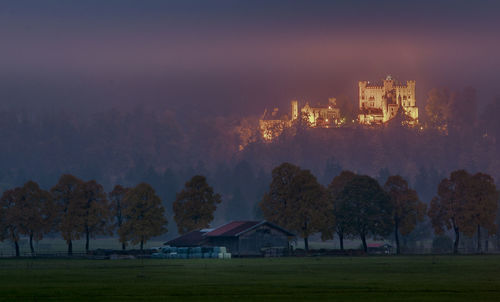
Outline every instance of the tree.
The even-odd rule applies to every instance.
[[[212,187],[208,185],[205,177],[200,175],[195,175],[190,181],[186,182],[185,187],[182,191],[177,194],[176,200],[173,204],[174,217],[180,234],[184,234],[193,230],[197,230],[208,227],[210,223],[214,218],[214,213],[218,204],[221,203],[221,196],[215,193]]]
[[[330,205],[333,209],[334,223],[329,226],[329,232],[331,233],[336,232],[339,238],[340,245],[340,249],[343,250],[344,248],[344,240],[348,235],[352,233],[349,222],[348,218],[348,213],[344,213],[341,211],[345,208],[341,204],[341,199],[339,198],[340,194],[344,189],[347,183],[348,183],[357,175],[353,172],[344,170],[338,176],[334,177],[332,181],[328,187],[328,198]],[[334,234],[329,234],[328,237],[332,238]]]
[[[86,204],[82,196],[82,180],[70,174],[65,174],[60,177],[58,182],[51,190],[52,195],[58,209],[58,215],[57,228],[61,233],[62,237],[66,240],[68,247],[68,255],[72,255],[72,241],[80,239],[85,230],[85,222]]]
[[[422,222],[424,219],[426,211],[426,205],[420,201],[416,191],[408,187],[408,182],[398,175],[388,177],[384,187],[385,191],[389,194],[393,209],[393,219],[395,238],[397,250],[397,254],[400,254],[400,250],[399,233],[404,236],[412,232],[418,222]]]
[[[18,188],[7,190],[3,193],[0,199],[0,219],[2,235],[2,239],[6,238],[13,242],[15,247],[15,251],[16,257],[20,257],[19,242],[21,231],[21,226],[23,213],[20,202],[22,189],[18,187]]]
[[[481,237],[481,228],[483,228],[490,234],[496,233],[496,225],[495,223],[498,204],[499,193],[496,188],[494,180],[490,175],[482,173],[477,173],[471,176],[468,188],[469,188],[468,198],[465,209],[467,216],[463,231],[466,235],[471,236],[477,231],[477,252],[482,252]]]
[[[429,91],[427,100],[426,101],[425,109],[428,125],[441,131],[446,132],[448,131],[448,123],[452,117],[452,105],[456,97],[455,93],[450,93],[449,89],[438,89],[436,88]]]
[[[160,199],[153,188],[149,184],[141,183],[129,190],[123,201],[122,214],[124,219],[121,227],[119,230],[120,242],[124,243],[128,241],[135,245],[140,243],[140,249],[143,250],[143,245],[152,237],[161,235],[167,231],[166,227],[167,221],[165,217],[165,210],[161,203]]]
[[[124,218],[122,213],[123,209],[123,202],[126,195],[130,188],[126,188],[120,185],[116,185],[113,189],[109,194],[109,198],[111,202],[111,214],[116,220],[115,228],[116,226],[119,230],[123,223]],[[125,250],[126,246],[126,242],[122,242],[122,250]]]
[[[85,210],[83,219],[86,242],[85,248],[87,253],[89,252],[89,244],[90,238],[95,238],[96,235],[102,235],[110,233],[110,226],[111,214],[110,205],[108,201],[102,185],[98,184],[94,179],[90,181],[81,184],[81,192]]]
[[[467,194],[467,184],[470,178],[470,174],[464,170],[458,170],[450,173],[450,179],[446,178],[441,181],[438,187],[437,195],[431,201],[430,208],[428,214],[430,218],[436,234],[441,235],[443,234],[445,229],[453,229],[455,236],[453,252],[458,254],[458,248],[460,236],[460,230],[465,224],[465,217]]]
[[[451,173],[450,178],[442,180],[439,186],[437,195],[431,202],[431,206],[429,212],[436,234],[442,234],[445,228],[454,230],[455,234],[454,253],[458,253],[458,246],[461,231],[467,236],[472,237],[477,230],[478,244],[477,248],[478,252],[482,252],[481,241],[481,228],[486,229],[490,233],[496,233],[496,227],[495,222],[499,195],[492,177],[486,174],[480,173],[472,175],[464,170],[459,170]]]
[[[29,236],[29,241],[31,253],[34,253],[33,240],[38,241],[42,239],[44,234],[48,233],[53,229],[56,212],[56,208],[50,193],[41,189],[37,183],[33,181],[29,181],[21,188],[20,195],[20,206],[23,214],[21,218],[21,223],[20,230],[21,234]]]
[[[370,236],[375,237],[388,235],[392,228],[392,214],[393,210],[388,196],[380,186],[376,180],[368,176],[362,175],[356,175],[353,179],[346,184],[339,197],[340,201],[340,210],[347,218],[347,222],[355,235],[358,235],[361,239],[365,253],[367,251],[366,237]]]
[[[325,190],[318,182],[309,170],[303,170],[296,166],[288,163],[284,163],[272,170],[272,180],[268,192],[264,194],[263,198],[260,205],[265,219],[290,230],[298,232],[299,236],[304,239],[305,250],[308,250],[308,237],[312,234],[326,229],[327,223],[332,220],[331,215],[332,211],[330,205],[327,200]]]

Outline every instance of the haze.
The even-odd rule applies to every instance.
[[[299,97],[320,101],[330,96],[347,95],[355,102],[357,80],[377,80],[390,73],[401,79],[416,79],[419,99],[422,106],[427,91],[434,87],[460,88],[471,85],[477,89],[482,100],[488,101],[497,95],[496,89],[500,66],[500,40],[495,38],[500,24],[497,14],[499,6],[497,1],[416,1],[412,3],[397,1],[317,1],[313,3],[301,1],[136,1],[86,1],[81,3],[60,1],[3,1],[0,5],[0,38],[2,42],[0,53],[0,98],[4,108],[14,106],[36,110],[64,108],[79,112],[99,112],[111,107],[130,109],[138,105],[173,110],[186,117],[193,114],[236,115],[260,114],[264,108],[287,104],[292,97]]]

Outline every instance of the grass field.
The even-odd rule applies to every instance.
[[[286,258],[236,259],[227,260],[207,259],[177,260],[82,260],[0,259],[0,299],[7,301],[29,301],[60,300],[125,301],[149,300],[172,301],[295,301],[299,300],[314,301],[500,301],[500,256],[444,256],[378,257]]]

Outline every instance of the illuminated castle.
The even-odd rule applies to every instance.
[[[359,105],[358,124],[370,126],[381,125],[386,123],[399,114],[402,118],[402,125],[411,126],[418,124],[418,107],[416,106],[415,89],[416,81],[408,81],[404,84],[395,81],[391,76],[389,76],[379,84],[372,84],[366,81],[359,81]],[[305,126],[312,128],[333,128],[341,126],[345,123],[345,119],[342,117],[335,98],[329,98],[328,105],[311,106],[307,101],[304,106],[300,108],[297,100],[291,101],[291,110],[290,114],[280,115],[277,107],[271,113],[266,110],[259,121],[259,131],[264,139],[270,141],[281,134],[285,129],[291,127],[296,121],[302,121]]]
[[[287,115],[279,116],[279,109],[275,108],[270,114],[266,109],[259,122],[259,129],[264,139],[271,140],[275,137],[279,136],[283,131],[301,118],[305,125],[312,128],[329,128],[337,126],[341,123],[340,110],[337,106],[335,98],[329,98],[328,105],[318,105],[313,107],[308,102],[299,110],[299,104],[297,100],[291,100],[291,112],[290,117]]]
[[[406,115],[409,124],[414,124],[418,123],[418,107],[416,106],[415,91],[415,81],[408,81],[404,84],[396,82],[390,75],[382,83],[373,85],[366,81],[359,81],[359,111],[358,120],[360,124],[367,125],[380,124],[385,123],[394,117],[401,108],[401,113]]]

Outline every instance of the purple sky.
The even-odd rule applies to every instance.
[[[0,98],[11,103],[32,104],[53,105],[70,104],[70,106],[160,104],[168,108],[239,114],[249,112],[256,115],[266,107],[287,104],[290,98],[301,97],[323,102],[328,97],[342,94],[355,97],[357,80],[377,80],[389,73],[402,80],[417,79],[417,99],[423,100],[427,91],[434,87],[446,86],[460,88],[470,85],[478,89],[480,97],[486,102],[497,96],[497,82],[500,78],[499,1],[416,1],[412,3],[405,1],[90,1],[1,1],[0,9]]]

